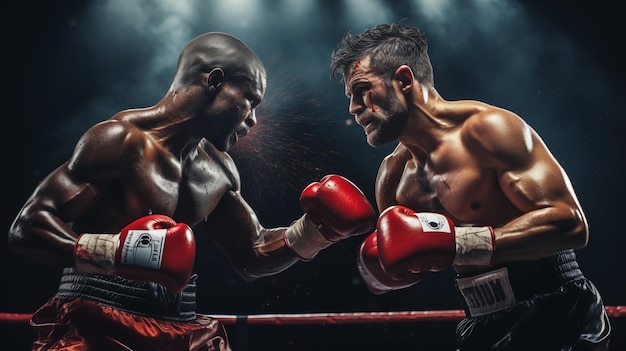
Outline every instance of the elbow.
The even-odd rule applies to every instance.
[[[12,232],[9,232],[8,238],[7,240],[7,244],[10,249],[15,252],[20,252],[20,237]]]
[[[575,230],[575,234],[573,236],[573,248],[576,249],[581,249],[587,246],[589,239],[589,232],[587,226],[582,224]]]
[[[247,269],[239,267],[234,267],[236,273],[245,281],[249,283],[256,281],[259,278],[253,274],[250,273]]]
[[[7,244],[9,248],[13,251],[17,253],[24,253],[28,246],[26,237],[17,222],[14,222],[10,227],[7,239]]]
[[[278,260],[281,262],[277,262],[272,259],[264,259],[260,257],[255,257],[237,262],[232,262],[232,266],[235,271],[241,278],[247,282],[253,282],[261,278],[275,275],[282,272],[300,260],[295,258],[284,260]]]
[[[233,257],[229,257],[230,264],[235,273],[242,279],[247,282],[252,282],[256,281],[259,277],[254,268],[254,264],[250,264],[250,260],[245,260],[240,257],[238,260],[233,259]]]
[[[588,243],[589,239],[589,229],[588,224],[584,215],[581,211],[575,211],[573,221],[573,226],[570,231],[571,235],[572,247],[575,249],[580,249],[586,247]]]

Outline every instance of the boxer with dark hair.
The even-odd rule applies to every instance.
[[[228,34],[212,32],[198,36],[187,44],[180,55],[174,79],[166,95],[153,107],[122,111],[90,128],[81,136],[70,158],[44,178],[26,202],[9,229],[9,244],[13,249],[45,264],[64,267],[58,292],[33,315],[31,323],[39,333],[32,350],[227,350],[231,348],[224,327],[216,319],[195,312],[196,301],[194,267],[196,244],[195,235],[209,235],[242,278],[249,281],[281,272],[301,260],[310,260],[331,244],[354,235],[372,233],[377,216],[364,194],[351,182],[339,175],[329,175],[305,188],[300,198],[305,214],[289,226],[265,229],[241,194],[240,175],[227,150],[257,124],[255,112],[266,91],[266,71],[259,57],[240,40]]]
[[[364,129],[368,143],[375,147],[397,140],[396,149],[382,161],[375,185],[379,216],[376,232],[366,238],[360,249],[358,264],[362,276],[371,292],[379,294],[412,286],[434,272],[453,267],[457,273],[456,285],[466,311],[466,318],[457,325],[458,350],[607,350],[610,331],[610,325],[600,296],[594,285],[581,273],[574,250],[586,247],[588,240],[588,224],[568,176],[537,133],[515,113],[478,101],[447,101],[436,91],[426,38],[419,28],[397,24],[382,24],[366,30],[358,35],[348,34],[332,54],[330,68],[331,76],[345,85],[345,92],[349,99],[349,112]]]

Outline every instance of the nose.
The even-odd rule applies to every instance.
[[[245,124],[250,128],[255,126],[256,124],[257,126],[257,121],[256,114],[255,110],[251,110],[251,111],[248,115],[245,120]]]
[[[363,103],[357,99],[356,99],[354,95],[350,97],[349,110],[350,114],[355,116],[359,114],[363,111],[364,107]]]

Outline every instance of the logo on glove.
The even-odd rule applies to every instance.
[[[141,266],[150,268],[159,269],[161,265],[161,261],[163,248],[163,242],[165,238],[165,229],[157,229],[155,230],[130,230],[122,252],[121,263]]]
[[[424,232],[451,232],[449,224],[447,220],[443,215],[435,213],[416,213],[416,215],[422,224]]]

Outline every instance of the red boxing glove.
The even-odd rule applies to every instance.
[[[347,179],[338,175],[327,175],[318,182],[312,183],[303,190],[300,199],[300,203],[306,214],[293,224],[285,233],[286,244],[301,257],[306,260],[313,258],[319,251],[329,246],[334,242],[356,235],[371,233],[375,229],[376,221],[376,213],[363,192],[353,183]]]
[[[403,278],[399,280],[391,278],[383,269],[379,260],[379,255],[377,241],[377,233],[375,232],[367,237],[360,246],[357,258],[357,266],[360,274],[370,292],[379,295],[391,291],[409,287],[424,279],[428,272],[420,273],[415,273],[407,272]]]
[[[194,264],[196,247],[195,238],[192,231],[188,225],[176,222],[168,216],[160,215],[149,215],[133,222],[121,230],[119,234],[91,234],[85,233],[80,235],[74,249],[76,268],[79,273],[118,275],[122,277],[135,280],[155,282],[164,286],[172,293],[180,292],[188,283],[192,273]]]
[[[365,195],[354,183],[339,175],[327,175],[318,182],[312,183],[303,190],[300,200],[303,210],[309,214],[311,219],[319,228],[321,233],[330,241],[338,241],[350,236],[370,233],[374,230],[376,223],[376,215],[374,210]]]
[[[408,272],[436,272],[455,265],[465,265],[488,266],[492,264],[493,256],[495,249],[495,239],[492,227],[456,227],[452,220],[441,214],[428,212],[418,213],[404,206],[391,206],[381,213],[377,223],[378,233],[377,237],[381,263],[384,270],[393,278],[401,278]]]

